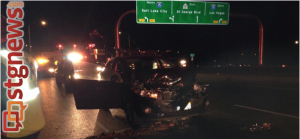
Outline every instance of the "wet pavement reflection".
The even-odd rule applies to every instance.
[[[205,113],[197,117],[190,119],[185,125],[180,122],[146,122],[139,128],[132,129],[126,121],[126,119],[124,111],[120,109],[100,110],[77,110],[74,102],[73,94],[65,92],[63,88],[57,88],[54,78],[43,78],[39,80],[40,94],[43,112],[46,120],[46,125],[42,130],[39,136],[39,139],[54,139],[101,138],[176,138],[200,138],[204,139],[225,138],[249,139],[276,138],[298,138],[299,134],[299,119],[275,115],[252,110],[239,108],[227,103],[218,103],[213,99],[211,99],[211,106]],[[271,128],[267,130],[255,130],[255,133],[249,128],[260,128],[265,123],[271,123]],[[217,98],[218,90],[215,89],[211,96]],[[224,93],[224,89],[220,93],[218,94]],[[258,126],[254,126],[257,122]]]

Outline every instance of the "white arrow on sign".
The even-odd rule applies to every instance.
[[[198,24],[198,17],[197,15],[196,19],[197,17],[197,20],[196,20]]]
[[[174,24],[174,15],[171,17],[168,18],[171,19]]]
[[[146,16],[145,18],[147,21],[148,23],[148,18]]]
[[[222,20],[222,17],[219,21],[220,24]]]

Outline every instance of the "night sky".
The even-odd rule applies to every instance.
[[[231,17],[228,25],[161,25],[137,24],[135,18],[135,13],[125,17],[121,24],[120,30],[131,35],[131,46],[134,50],[138,47],[142,50],[165,50],[172,49],[187,54],[192,53],[196,53],[196,61],[204,65],[212,64],[213,60],[217,60],[217,64],[227,64],[231,63],[240,64],[257,64],[258,58],[258,24],[254,19]],[[107,38],[107,48],[112,51],[115,44],[115,28],[118,18],[125,12],[129,10],[135,10],[135,1],[123,2],[41,2],[25,2],[24,12],[25,11],[24,26],[25,40],[28,40],[27,25],[36,22],[43,20],[47,20],[47,25],[43,26],[36,24],[31,26],[31,40],[34,52],[38,52],[46,49],[54,50],[58,44],[86,44],[90,33],[96,28],[99,33]],[[299,45],[295,45],[295,41],[299,39],[299,2],[242,2],[230,1],[230,14],[251,14],[256,16],[262,21],[264,28],[264,65],[278,65],[282,64],[291,65],[299,65]],[[128,46],[127,35],[121,34],[121,47],[127,50]],[[6,15],[6,2],[1,1],[1,15]]]

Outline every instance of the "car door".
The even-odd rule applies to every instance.
[[[101,74],[101,78],[104,80],[111,80],[111,77],[113,73],[113,64],[115,60],[113,59],[109,61],[105,66],[105,70],[104,71],[99,74]]]
[[[126,88],[124,84],[106,80],[91,80],[91,78],[87,77],[88,79],[81,78],[72,80],[74,96],[75,101],[77,109],[103,109],[118,108],[122,108],[122,100],[123,96],[122,95],[124,91]],[[94,66],[95,70],[97,65]]]
[[[121,82],[128,81],[127,78],[128,74],[125,70],[125,68],[121,60],[116,60],[113,66],[114,72],[111,80],[117,82]]]

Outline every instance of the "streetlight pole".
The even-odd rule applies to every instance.
[[[36,22],[29,24],[28,27],[29,43],[29,53],[31,56],[31,47],[32,49],[31,42],[30,30],[30,26],[34,24],[39,23],[40,22]],[[44,25],[47,23],[45,21],[41,21],[41,24]]]
[[[128,33],[120,32],[118,33],[121,34],[123,33],[127,35],[128,37],[129,49],[128,47],[129,52],[131,48],[130,41],[130,35]]]

